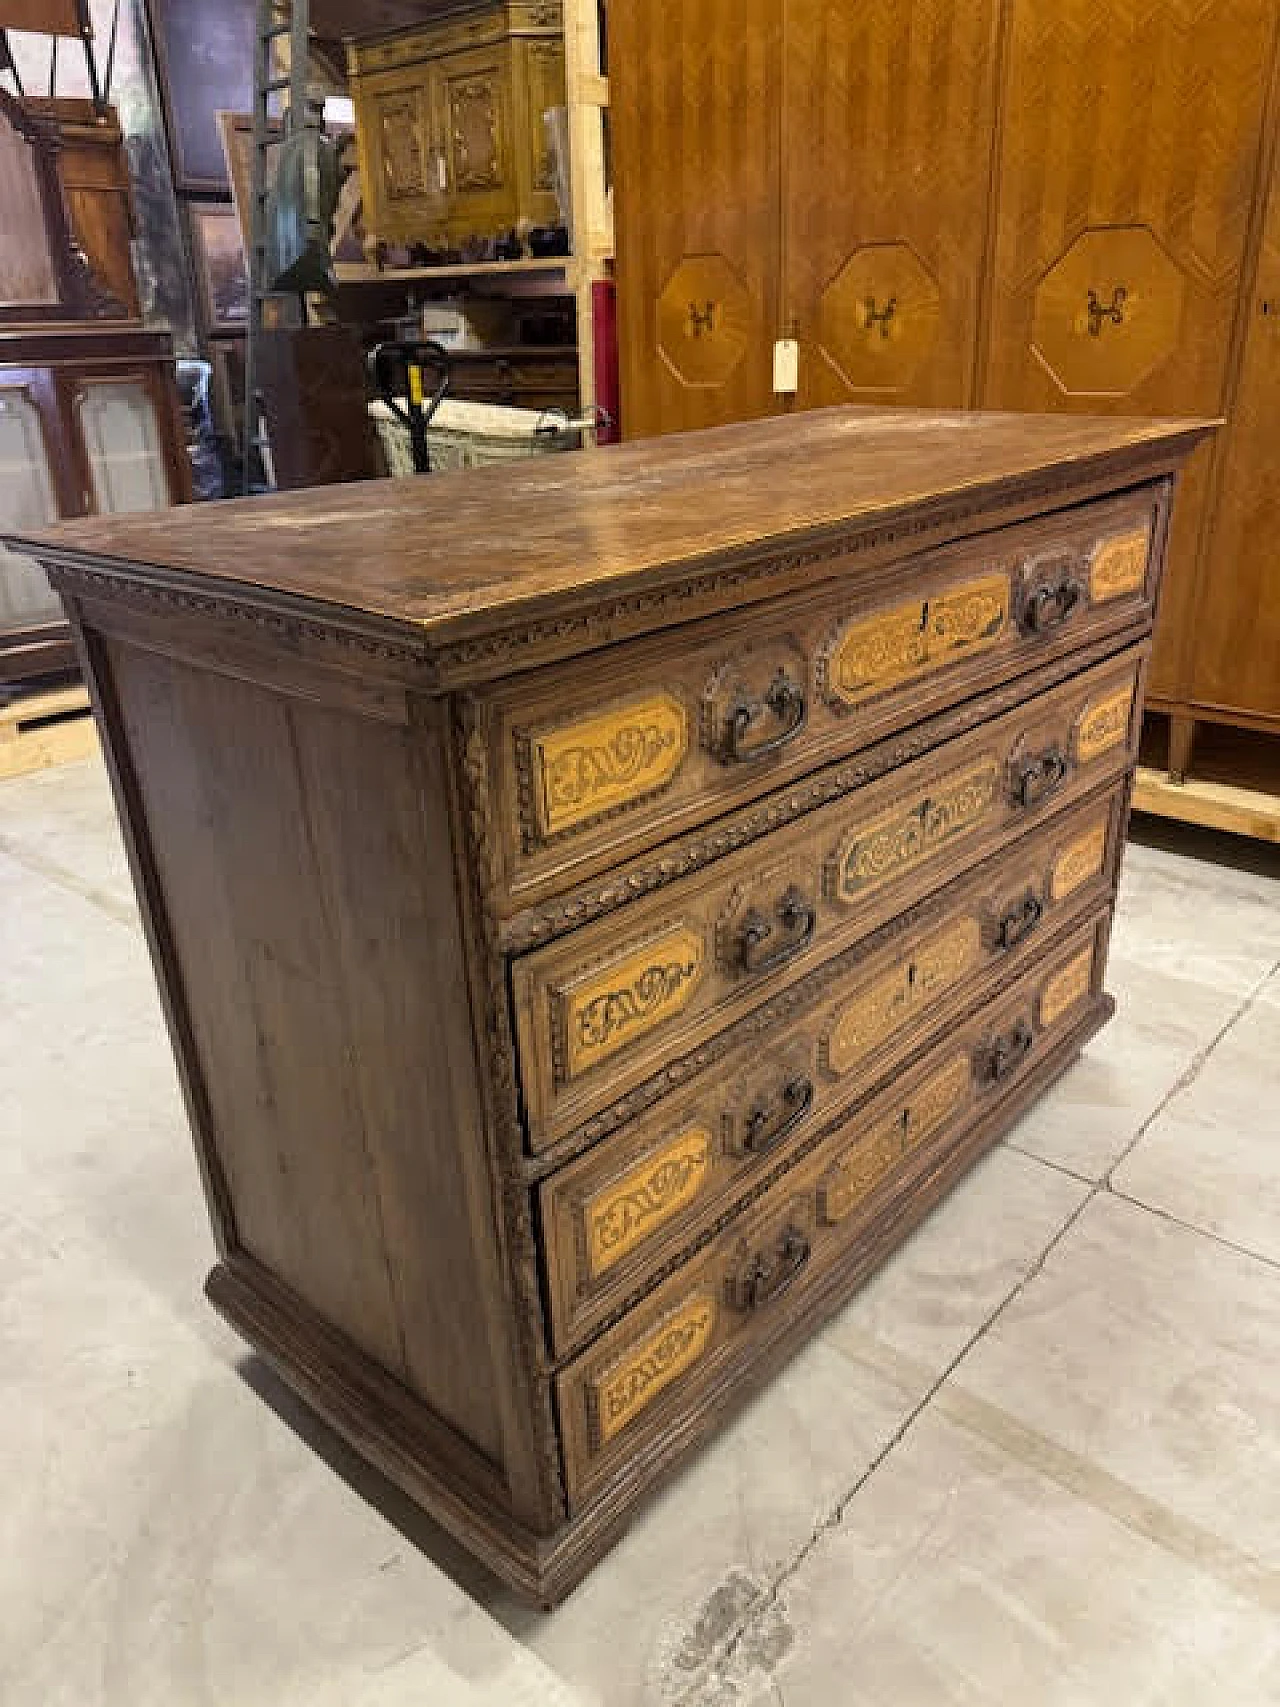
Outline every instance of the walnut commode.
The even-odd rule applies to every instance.
[[[346,1439],[511,1583],[546,1603],[563,1595],[619,1535],[639,1500],[814,1331],[1074,1057],[1111,1010],[1103,974],[1174,475],[1206,425],[844,409],[492,470],[67,525],[29,541],[65,598],[92,688],[220,1247],[207,1289],[216,1305]]]

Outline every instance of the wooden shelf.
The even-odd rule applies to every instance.
[[[1160,765],[1163,759],[1162,729],[1149,726],[1143,746],[1143,762],[1138,768],[1133,799],[1133,810],[1272,843],[1280,843],[1280,737],[1205,723],[1199,726],[1187,780],[1176,783]]]
[[[0,778],[7,778],[91,756],[99,750],[86,688],[79,686],[20,696],[0,709]]]
[[[470,263],[442,266],[379,269],[371,265],[360,263],[336,263],[334,270],[339,285],[458,279],[475,277],[554,275],[565,276],[573,258],[565,256],[541,259]]]

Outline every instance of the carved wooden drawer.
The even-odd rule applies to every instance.
[[[499,875],[515,909],[824,763],[872,744],[906,722],[917,722],[1054,656],[1150,618],[1156,556],[1151,547],[1163,532],[1168,489],[1158,487],[971,539],[898,564],[888,571],[712,623],[703,623],[516,680],[484,696],[492,763],[506,833]]]
[[[838,1282],[847,1290],[847,1269],[871,1266],[898,1199],[914,1208],[932,1199],[926,1181],[971,1146],[1008,1096],[1064,1043],[1077,1048],[1085,1032],[1111,1010],[1100,991],[1110,917],[1103,911],[1072,931],[1003,1000],[981,1009],[947,1034],[918,1064],[840,1122],[795,1166],[782,1172],[757,1202],[732,1217],[722,1232],[556,1377],[571,1508],[579,1506],[616,1471],[716,1402],[716,1387],[735,1381],[774,1336]]]
[[[522,1087],[530,1146],[541,1151],[661,1068],[672,1049],[689,1050],[799,976],[983,858],[999,841],[1024,831],[1047,809],[1074,800],[1129,764],[1139,725],[1137,686],[1147,650],[1138,647],[797,822],[657,895],[513,962],[512,979]]]
[[[753,1012],[694,1057],[674,1060],[667,1074],[679,1086],[542,1183],[539,1198],[553,1349],[562,1356],[619,1308],[754,1181],[807,1146],[830,1118],[921,1048],[949,1021],[1025,969],[1070,918],[1095,907],[1113,888],[1120,852],[1125,789],[1118,784],[1009,847]]]

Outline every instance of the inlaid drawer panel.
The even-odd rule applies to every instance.
[[[1146,649],[1134,649],[1035,700],[653,896],[512,963],[512,979],[522,1084],[530,1146],[543,1150],[658,1069],[674,1048],[687,1051],[808,970],[938,888],[1058,805],[1069,803],[1124,769],[1137,742],[1137,687]]]
[[[1109,918],[1102,912],[1068,935],[1037,970],[1027,973],[1008,995],[944,1037],[919,1063],[843,1121],[708,1244],[559,1374],[557,1382],[571,1509],[581,1505],[621,1466],[680,1426],[721,1375],[736,1377],[841,1266],[853,1267],[874,1240],[877,1224],[967,1137],[1056,1045],[1081,1036],[1109,1010],[1101,986]]]
[[[515,909],[814,769],[1108,632],[1148,620],[1166,493],[1155,487],[1122,499],[1084,506],[910,559],[859,591],[855,578],[710,624],[700,623],[585,660],[520,677],[482,697],[506,836],[500,879]]]
[[[1120,783],[996,855],[905,916],[797,983],[785,997],[750,1014],[687,1082],[543,1182],[539,1190],[553,1346],[562,1355],[594,1330],[758,1178],[812,1141],[822,1125],[918,1049],[950,1019],[964,1012],[1000,981],[1017,977],[1071,917],[1096,906],[1112,889],[1120,852],[1124,789]]]

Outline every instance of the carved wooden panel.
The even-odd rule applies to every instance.
[[[773,834],[760,849],[749,847],[651,897],[513,962],[512,985],[530,1144],[542,1150],[659,1069],[672,1050],[695,1046],[888,918],[921,893],[939,887],[1000,844],[1121,770],[1136,740],[1136,730],[1092,735],[1081,755],[1078,729],[1110,726],[1120,704],[1131,706],[1141,655],[1130,652]]]
[[[690,1246],[733,1196],[745,1193],[760,1173],[798,1155],[842,1106],[848,1106],[971,1007],[978,989],[996,978],[1009,981],[1042,959],[1044,942],[1108,893],[1119,860],[1122,794],[1113,788],[1015,843],[872,937],[859,942],[686,1057],[670,1056],[667,1074],[624,1107],[601,1139],[539,1187],[553,1338],[558,1353],[576,1346],[676,1251]]]
[[[493,768],[501,797],[502,885],[513,911],[705,816],[719,814],[879,741],[900,722],[907,703],[918,720],[1149,613],[1154,567],[1148,551],[1137,574],[1137,541],[1153,539],[1164,502],[1151,491],[1105,504],[1080,508],[903,561],[859,588],[854,578],[727,618],[683,629],[678,648],[667,638],[635,642],[598,659],[526,674],[485,693]],[[1130,555],[1122,588],[1106,565],[1112,544],[1127,541]],[[1106,569],[1099,599],[1089,589],[1098,562]]]
[[[1094,550],[1090,565],[1090,594],[1096,604],[1128,594],[1144,585],[1148,574],[1151,538],[1148,527],[1102,541]]]
[[[1021,0],[1012,6],[1000,125],[999,167],[983,402],[988,408],[1217,415],[1224,407],[1232,327],[1262,137],[1263,110],[1278,22],[1273,0],[1239,0],[1225,28],[1223,9],[1204,0],[1174,0],[1156,7],[1143,0],[1067,0],[1052,6]],[[1153,693],[1171,692],[1188,619],[1209,460],[1204,451],[1191,461],[1180,490],[1154,664]]]
[[[451,185],[456,194],[499,189],[505,181],[507,144],[501,69],[496,65],[447,78],[445,84]]]
[[[1079,720],[1076,731],[1076,755],[1079,762],[1090,763],[1102,754],[1128,741],[1135,689],[1133,685],[1127,685],[1090,703]]]
[[[420,110],[421,93],[411,89],[379,97],[375,107],[381,175],[387,197],[393,201],[421,197],[429,192],[427,146]]]
[[[871,1217],[906,1196],[924,1171],[937,1168],[1055,1048],[1098,1021],[1107,1010],[1096,996],[1105,952],[1106,914],[1076,926],[996,1004],[970,1018],[879,1094],[822,1132],[805,1157],[780,1175],[756,1203],[729,1218],[710,1243],[556,1375],[571,1510],[577,1510],[622,1461],[623,1454],[641,1451],[695,1405],[714,1381],[744,1374],[757,1351],[844,1262],[856,1260]]]

